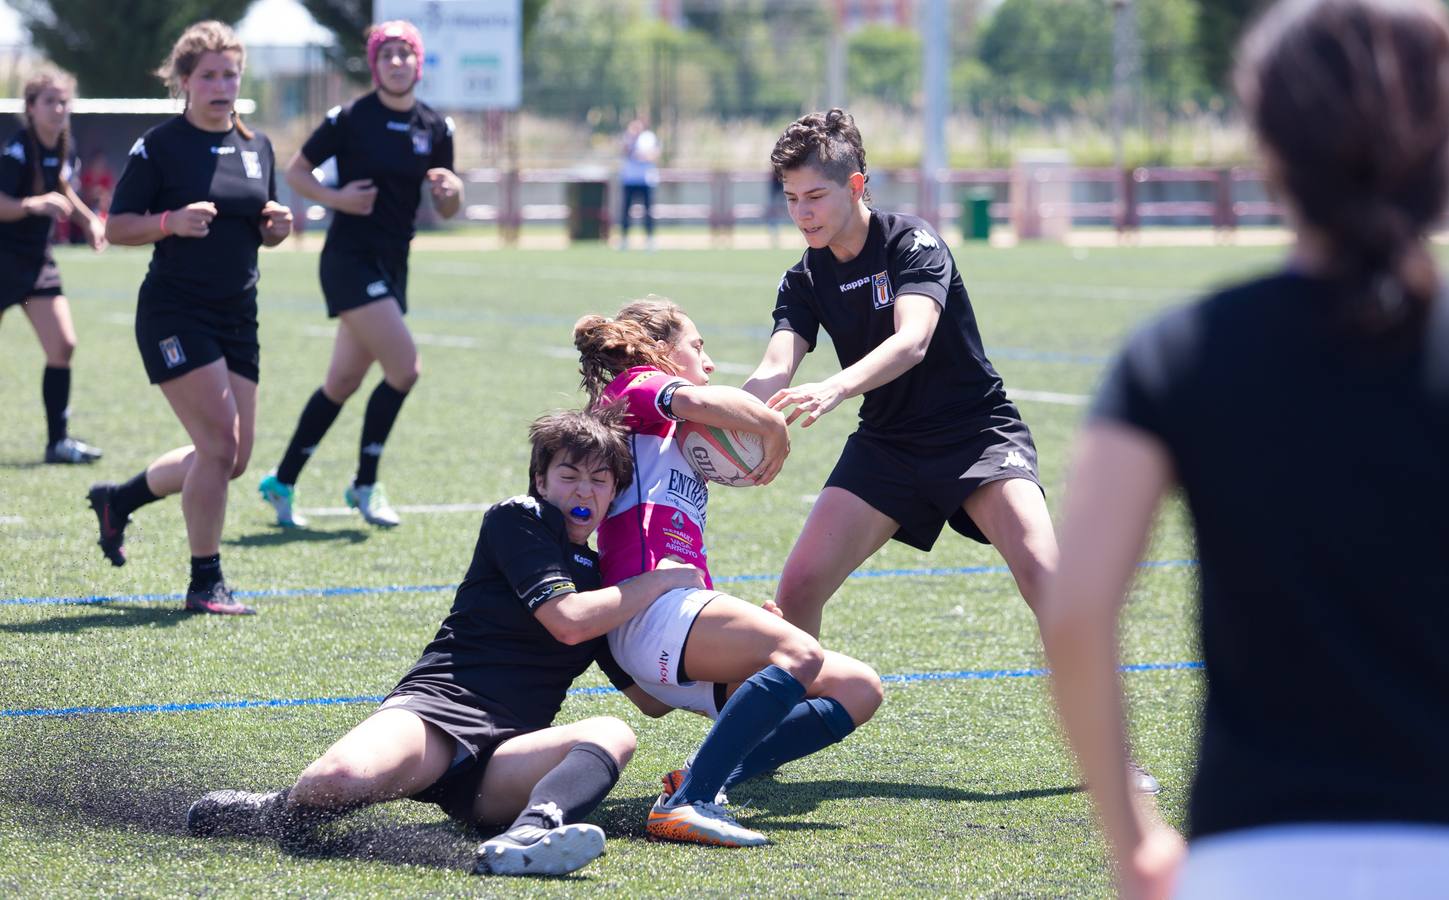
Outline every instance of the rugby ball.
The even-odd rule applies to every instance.
[[[683,454],[690,464],[701,477],[714,483],[731,486],[749,486],[748,474],[762,462],[764,455],[762,438],[754,433],[725,429],[694,422],[683,422],[677,428],[676,439]]]

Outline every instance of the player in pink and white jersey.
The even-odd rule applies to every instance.
[[[703,535],[709,489],[687,462],[675,439],[679,422],[690,421],[760,434],[765,458],[752,474],[755,484],[766,484],[778,473],[789,450],[784,417],[737,388],[708,384],[714,367],[695,324],[673,303],[654,297],[627,304],[615,317],[586,316],[574,326],[575,345],[580,353],[582,384],[594,404],[623,404],[636,475],[634,484],[613,502],[598,537],[605,585],[665,566],[689,564],[705,570],[707,588],[671,591],[609,635],[610,648],[620,665],[658,704],[640,704],[646,713],[659,716],[674,708],[689,709],[717,720],[687,769],[665,775],[665,788],[650,813],[647,831],[658,838],[732,846],[766,843],[765,836],[738,825],[715,800],[722,789],[840,741],[873,715],[881,700],[880,678],[868,665],[822,648],[815,638],[785,621],[771,603],[764,608],[712,589]]]

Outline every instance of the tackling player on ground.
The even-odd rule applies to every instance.
[[[944,525],[971,539],[994,545],[1009,567],[1026,602],[1038,614],[1043,582],[1057,564],[1057,545],[1039,479],[1033,438],[984,351],[973,308],[949,248],[926,220],[868,207],[866,163],[861,135],[849,113],[834,109],[801,117],[782,134],[770,157],[792,218],[809,245],[801,260],[779,280],[773,328],[763,359],[743,388],[807,428],[847,398],[864,394],[858,430],[850,436],[785,563],[775,600],[786,618],[811,634],[819,634],[823,607],[853,571],[891,539],[929,551]],[[832,338],[842,370],[824,381],[790,386],[805,354],[815,348],[821,328]],[[1143,791],[1160,789],[1150,774],[1137,772]]]
[[[435,209],[445,218],[455,215],[461,205],[462,182],[453,171],[453,123],[417,99],[414,93],[423,71],[424,49],[419,31],[407,21],[389,21],[373,27],[367,37],[367,54],[376,89],[347,106],[332,109],[285,170],[288,183],[298,194],[335,210],[318,265],[329,317],[339,320],[330,364],[324,381],[307,402],[279,466],[261,481],[258,492],[274,507],[279,526],[300,527],[307,524],[295,508],[294,487],[302,469],[375,361],[384,374],[368,400],[362,427],[357,471],[343,498],[370,524],[389,528],[400,522],[376,477],[383,448],[405,399],[419,377],[418,352],[403,317],[407,310],[408,256],[423,183],[427,182]],[[325,187],[313,174],[315,167],[335,157],[340,188]]]
[[[289,790],[264,793],[216,790],[195,802],[188,816],[189,829],[196,834],[258,834],[278,837],[288,846],[305,847],[314,827],[361,806],[403,798],[432,803],[457,820],[482,826],[512,823],[504,833],[479,845],[476,871],[482,874],[565,874],[602,854],[605,837],[599,827],[580,823],[609,792],[635,750],[635,736],[624,722],[606,715],[554,726],[569,685],[595,661],[636,704],[649,701],[613,661],[603,635],[670,590],[702,587],[703,573],[692,566],[658,570],[610,587],[602,587],[597,555],[586,545],[617,493],[630,487],[634,469],[622,431],[597,416],[571,411],[542,417],[530,429],[529,493],[494,505],[485,515],[471,565],[434,640],[377,710],[306,768]]]
[[[764,835],[740,826],[716,799],[722,789],[843,740],[873,715],[882,700],[879,676],[865,664],[820,647],[818,641],[772,612],[712,588],[703,536],[709,489],[683,456],[676,438],[679,423],[689,421],[761,434],[765,457],[753,474],[757,484],[767,484],[781,468],[789,448],[785,419],[740,389],[708,384],[714,366],[695,325],[673,302],[652,298],[627,304],[613,319],[586,315],[574,328],[584,387],[595,407],[623,408],[635,470],[634,486],[615,500],[599,533],[604,582],[609,585],[667,565],[690,564],[705,572],[705,585],[673,591],[609,633],[609,646],[618,662],[657,703],[640,708],[659,716],[673,708],[693,710],[717,721],[687,767],[664,776],[665,788],[649,814],[647,831],[656,838],[729,846],[766,844]]]

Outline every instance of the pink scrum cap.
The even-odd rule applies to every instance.
[[[382,44],[390,40],[401,40],[406,42],[414,52],[417,61],[416,70],[416,80],[420,81],[423,73],[424,51],[422,36],[413,24],[404,20],[391,20],[377,25],[369,32],[366,50],[369,69],[377,82],[377,60]]]

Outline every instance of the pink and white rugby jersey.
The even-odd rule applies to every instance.
[[[626,406],[625,424],[631,433],[629,440],[635,466],[634,482],[614,500],[597,535],[604,585],[610,585],[653,569],[663,557],[672,556],[705,570],[706,585],[710,585],[703,535],[708,497],[707,485],[690,466],[675,440],[677,418],[667,412],[674,391],[690,382],[652,367],[642,366],[629,369],[610,383],[600,401],[603,405],[622,399]]]

